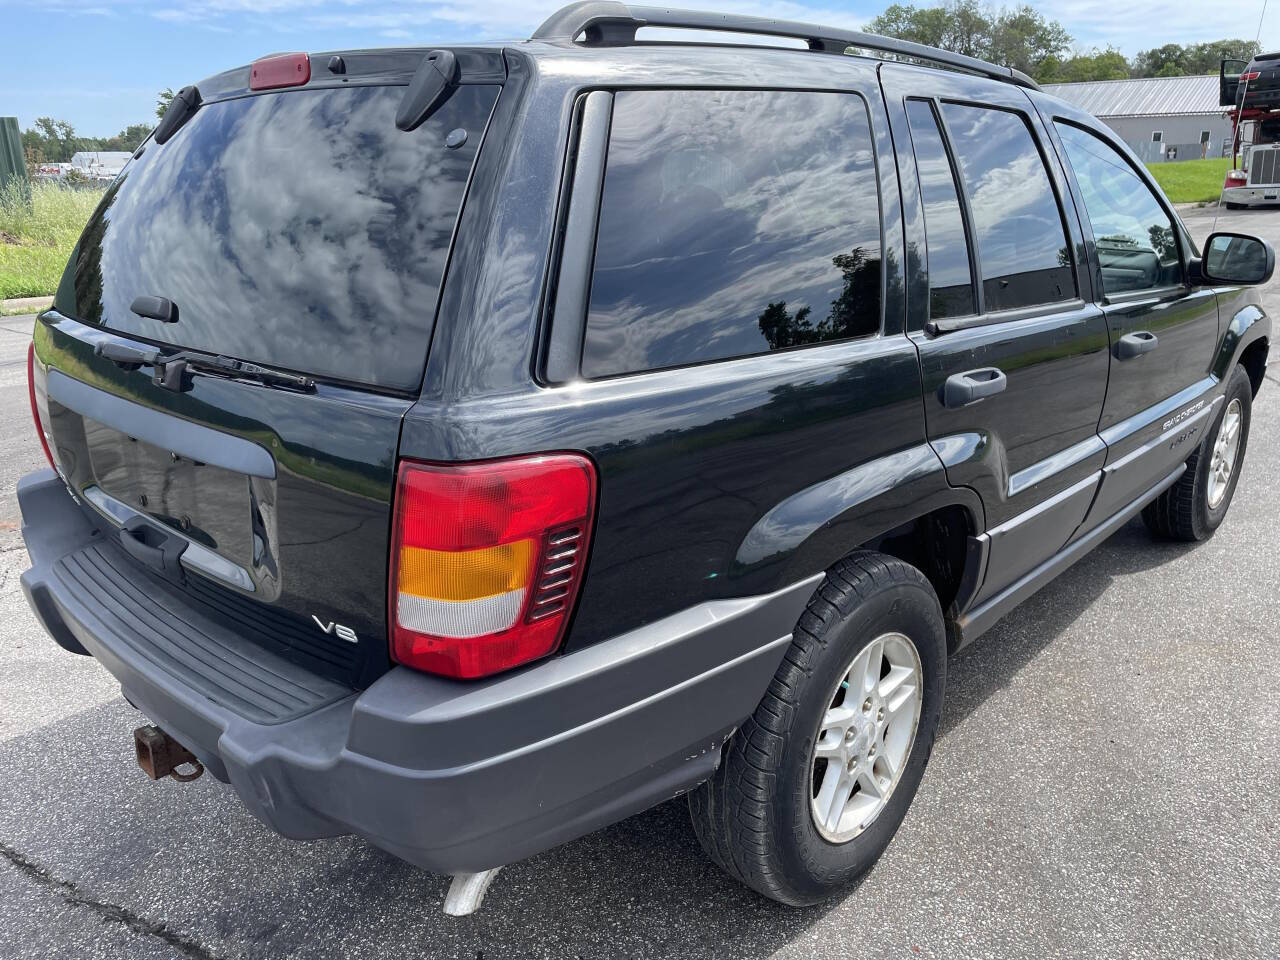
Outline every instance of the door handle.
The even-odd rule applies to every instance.
[[[1007,385],[1007,376],[997,367],[988,367],[951,375],[944,383],[942,399],[944,406],[953,408],[963,406],[1004,391]]]
[[[183,579],[181,557],[189,542],[175,534],[167,533],[138,515],[129,519],[119,531],[119,541],[124,550],[136,560],[146,565],[162,575],[175,580]]]
[[[1117,359],[1124,360],[1139,356],[1155,349],[1158,344],[1158,338],[1153,334],[1147,331],[1139,331],[1121,337],[1117,344]]]

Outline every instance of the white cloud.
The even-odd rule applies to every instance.
[[[1038,0],[1031,5],[1065,25],[1081,47],[1114,45],[1127,55],[1169,43],[1193,43],[1228,38],[1254,39],[1263,5],[1260,0],[1237,3],[1172,3],[1167,0],[1057,0],[1051,3]],[[1272,8],[1266,13],[1260,40],[1265,50],[1280,47],[1280,12]]]

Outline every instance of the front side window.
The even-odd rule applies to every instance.
[[[750,355],[792,347],[873,335],[879,331],[881,310],[881,229],[874,157],[866,105],[857,95],[837,93],[679,90],[618,92],[615,96],[582,361],[584,376],[600,377]]]
[[[929,318],[934,319],[972,315],[976,312],[967,238],[953,170],[940,134],[933,108],[927,101],[908,100],[906,106],[925,215],[927,266],[929,281]]]
[[[985,311],[991,312],[1060,302],[1076,297],[1072,262],[1060,212],[1047,171],[1025,119],[1018,114],[1003,110],[948,103],[943,105],[943,113],[969,201],[980,264]]]
[[[1104,293],[1110,295],[1180,285],[1183,279],[1182,267],[1172,222],[1148,186],[1121,155],[1103,140],[1073,125],[1057,122],[1056,127],[1079,187],[1092,230],[1101,271]]]

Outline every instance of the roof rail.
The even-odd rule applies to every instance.
[[[551,16],[533,33],[532,40],[575,41],[582,34],[588,46],[622,46],[636,43],[636,31],[642,27],[661,27],[721,31],[804,39],[811,51],[841,55],[851,46],[925,61],[1038,90],[1038,84],[1023,72],[922,44],[883,36],[804,23],[749,16],[631,5],[611,0],[583,0],[563,7]]]

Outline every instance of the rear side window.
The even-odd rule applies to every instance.
[[[1010,111],[947,103],[942,108],[969,202],[981,269],[984,309],[989,312],[1060,302],[1077,296],[1071,258],[1059,209],[1046,168],[1025,119]]]
[[[465,184],[500,87],[463,84],[420,128],[405,134],[393,124],[403,86],[369,86],[291,91],[208,103],[165,145],[151,144],[110,188],[81,239],[78,258],[59,292],[56,307],[72,317],[146,339],[327,377],[399,390],[414,390],[421,380],[440,285]],[[178,323],[165,323],[133,314],[129,305],[140,295],[166,297],[178,306]],[[465,142],[451,150],[445,139],[456,128],[466,132]]]
[[[684,90],[619,92],[615,97],[582,362],[583,374],[596,377],[669,367],[877,334],[881,322],[881,232],[874,157],[866,105],[857,95],[834,93]]]
[[[1079,187],[1094,237],[1096,253],[1100,265],[1104,292],[1111,295],[1180,285],[1183,279],[1182,266],[1172,222],[1148,186],[1116,150],[1096,136],[1072,125],[1059,123],[1056,127]]]
[[[954,173],[943,142],[932,106],[926,101],[908,100],[906,105],[925,216],[927,263],[930,290],[929,317],[935,319],[973,315],[976,310],[967,238]]]

